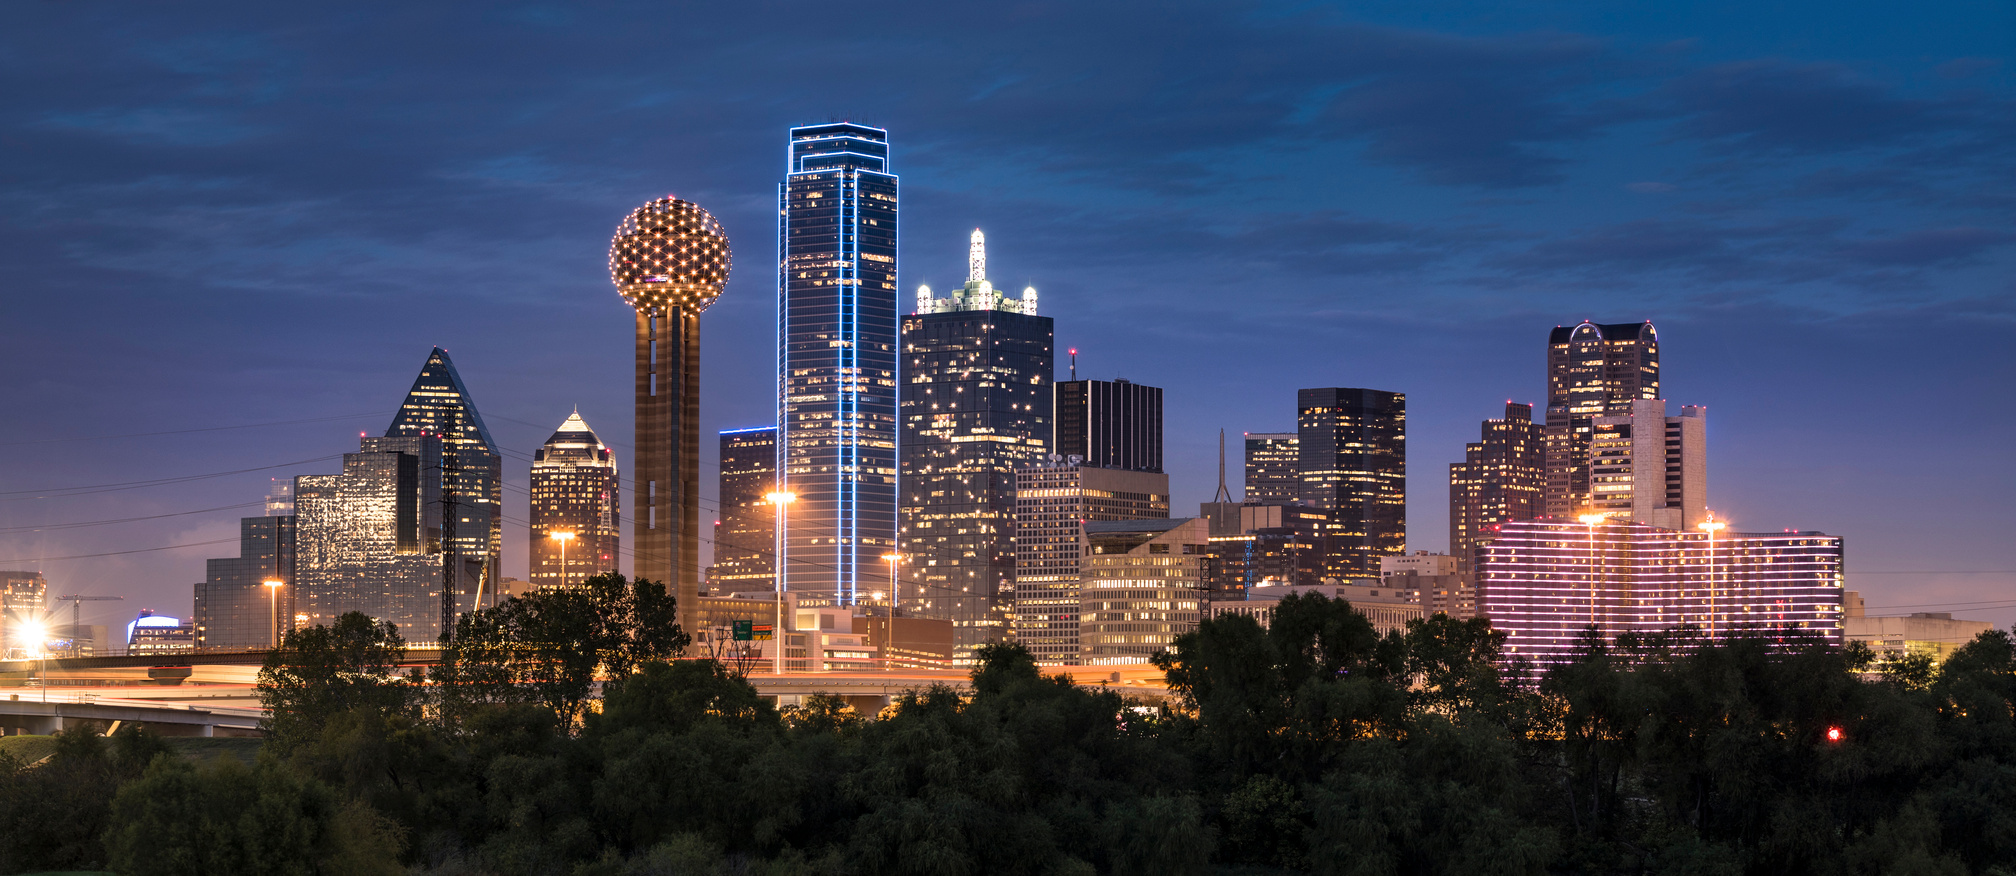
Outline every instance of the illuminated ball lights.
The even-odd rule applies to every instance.
[[[728,278],[731,264],[730,246],[720,223],[708,211],[690,202],[669,197],[648,202],[628,215],[619,226],[610,248],[609,263],[611,277],[620,294],[636,309],[680,306],[703,312],[720,294]]]

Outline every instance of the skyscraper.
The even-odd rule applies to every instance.
[[[471,608],[484,557],[449,555],[442,551],[441,481],[443,446],[441,437],[432,435],[360,438],[360,452],[344,454],[341,474],[299,476],[294,483],[296,608],[307,624],[328,624],[345,612],[359,611],[377,619],[395,623],[408,642],[436,641],[455,612],[444,610],[443,577],[450,562],[458,566],[455,610]]]
[[[443,549],[461,560],[478,559],[477,580],[453,582],[456,590],[487,590],[497,583],[502,533],[502,459],[463,382],[445,350],[435,346],[384,436],[388,437],[439,436],[442,446],[440,481],[444,516]]]
[[[1450,464],[1449,550],[1461,569],[1469,569],[1480,532],[1497,523],[1533,519],[1544,515],[1545,469],[1542,429],[1532,421],[1532,405],[1507,402],[1503,419],[1483,420],[1480,442],[1466,444],[1465,461]]]
[[[292,626],[296,589],[296,517],[292,514],[241,518],[239,556],[206,560],[206,580],[195,585],[193,620],[197,651],[242,651],[268,648],[278,643]],[[278,588],[269,588],[265,582],[275,580],[282,582]]]
[[[27,631],[47,614],[47,583],[42,573],[31,571],[0,571],[0,659],[16,659],[40,649],[42,643],[33,641]]]
[[[1586,510],[1590,495],[1588,456],[1594,416],[1627,411],[1632,400],[1660,398],[1658,333],[1650,321],[1634,324],[1595,324],[1587,321],[1572,327],[1555,327],[1550,334],[1548,356],[1548,398],[1545,419],[1547,485],[1545,515],[1568,518]]]
[[[778,453],[785,489],[796,496],[787,509],[784,566],[785,585],[804,604],[821,600],[851,606],[865,584],[871,589],[884,576],[882,554],[894,550],[897,530],[897,177],[889,172],[889,140],[885,130],[849,122],[791,128],[786,176],[779,189]]]
[[[620,546],[620,480],[616,457],[576,411],[570,415],[535,453],[531,468],[530,561],[529,580],[535,586],[578,585],[591,576],[617,569]],[[557,532],[566,538],[553,538]]]
[[[1163,449],[1163,389],[1118,379],[1114,381],[1076,380],[1056,384],[1056,453],[1080,457],[1087,465],[1132,471],[1161,472]]]
[[[714,564],[710,578],[710,591],[715,595],[737,592],[767,591],[775,589],[775,530],[776,508],[765,496],[776,488],[775,466],[777,458],[774,426],[722,431],[719,436],[719,514],[714,542]]]
[[[918,313],[902,320],[903,390],[901,397],[901,548],[908,559],[901,604],[926,616],[953,620],[956,646],[961,655],[986,641],[1006,639],[1006,612],[1015,581],[1015,471],[1037,464],[1050,454],[1054,359],[1052,319],[1036,315],[1036,291],[1027,288],[1020,299],[1006,298],[987,280],[984,236],[976,228],[969,241],[969,272],[966,284],[946,298],[933,298],[928,287],[918,289]]]
[[[1299,501],[1300,491],[1298,435],[1294,433],[1250,433],[1245,433],[1244,502],[1272,505],[1281,505]]]
[[[1376,576],[1381,556],[1405,554],[1406,510],[1405,394],[1356,388],[1318,388],[1298,390],[1298,469],[1301,503],[1330,512],[1318,547],[1324,556],[1326,577]]]
[[[1589,455],[1591,490],[1588,510],[1611,517],[1674,530],[1690,530],[1706,518],[1705,483],[1705,408],[1684,405],[1678,417],[1667,417],[1667,401],[1660,399],[1630,401],[1624,410],[1593,418]]]
[[[699,588],[699,451],[700,315],[721,293],[731,271],[730,245],[718,220],[696,204],[669,197],[647,202],[624,219],[612,242],[608,259],[613,283],[635,312],[635,494],[632,502],[634,577],[661,582],[676,596],[678,623],[691,630]]]
[[[1017,477],[1015,528],[1016,564],[1015,598],[1012,621],[1016,637],[1044,665],[1075,665],[1079,658],[1078,626],[1084,522],[1159,519],[1169,517],[1169,482],[1166,474],[1053,462],[1019,470]]]

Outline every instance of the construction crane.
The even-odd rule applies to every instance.
[[[72,601],[72,623],[70,631],[71,649],[72,656],[82,656],[77,642],[81,632],[81,601],[121,601],[125,597],[115,596],[101,596],[66,595],[56,597],[57,602]]]

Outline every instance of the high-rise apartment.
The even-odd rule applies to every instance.
[[[1480,533],[1493,524],[1538,518],[1545,513],[1545,459],[1543,429],[1532,421],[1532,405],[1507,402],[1503,418],[1482,421],[1480,442],[1466,444],[1464,462],[1450,464],[1449,551],[1463,570],[1469,568]]]
[[[41,621],[48,611],[47,583],[42,573],[31,571],[0,571],[0,659],[19,659],[30,653],[39,651],[42,643],[32,641],[28,631],[35,624]]]
[[[1074,666],[1079,658],[1078,621],[1084,522],[1161,519],[1169,517],[1169,480],[1165,473],[1132,471],[1053,461],[1017,471],[1015,528],[1016,574],[1012,623],[1016,640],[1028,648],[1041,664]]]
[[[796,497],[786,510],[784,585],[801,600],[850,605],[885,578],[883,555],[897,547],[897,179],[890,171],[887,131],[849,122],[791,128],[786,176],[779,189],[778,458],[786,489]]]
[[[1086,522],[1083,526],[1083,567],[1078,610],[1079,665],[1145,663],[1156,653],[1169,649],[1176,637],[1196,629],[1209,596],[1208,581],[1209,550],[1207,521],[1201,518],[1163,520]]]
[[[1590,498],[1589,453],[1594,417],[1626,411],[1631,401],[1660,398],[1659,349],[1657,333],[1651,322],[1628,324],[1597,324],[1586,321],[1573,327],[1555,327],[1550,334],[1548,354],[1548,397],[1545,418],[1545,443],[1547,482],[1545,516],[1570,518],[1586,510]]]
[[[1081,458],[1087,465],[1144,472],[1162,472],[1163,450],[1163,389],[1119,379],[1113,381],[1077,380],[1057,383],[1055,400],[1056,453]]]
[[[1317,388],[1298,390],[1298,471],[1301,503],[1329,512],[1319,547],[1325,558],[1325,577],[1376,576],[1380,556],[1404,554],[1406,537],[1405,394],[1357,388]]]
[[[1295,503],[1300,500],[1299,441],[1297,433],[1249,433],[1244,434],[1245,461],[1243,498],[1245,502],[1272,505]]]
[[[1588,460],[1591,488],[1588,511],[1668,529],[1691,530],[1706,518],[1705,481],[1705,408],[1683,405],[1678,417],[1668,417],[1665,399],[1633,400],[1623,410],[1592,418]]]
[[[195,585],[193,619],[197,651],[240,651],[265,649],[276,645],[292,627],[296,593],[296,516],[289,514],[241,518],[239,556],[206,560],[206,580]],[[279,581],[279,586],[268,586],[268,581]]]
[[[436,641],[458,611],[472,607],[484,557],[442,552],[442,438],[431,436],[361,438],[359,452],[344,454],[341,474],[300,476],[295,479],[296,552],[297,622],[326,625],[345,612],[356,611],[396,624],[408,642]],[[444,573],[461,583],[452,590],[453,607],[444,599]]]
[[[620,480],[616,456],[576,411],[571,413],[534,454],[530,475],[530,582],[537,587],[577,586],[591,576],[618,569],[620,545]]]
[[[454,582],[458,590],[489,589],[497,583],[502,536],[502,459],[463,382],[445,350],[435,346],[430,353],[412,387],[384,435],[388,437],[439,436],[442,447],[440,481],[443,506],[443,549],[460,560],[477,559],[477,580]]]
[[[719,436],[719,515],[715,529],[714,558],[709,587],[711,594],[775,590],[775,524],[777,507],[766,496],[777,489],[776,464],[776,429],[768,426],[722,431]]]
[[[669,197],[647,202],[621,221],[610,246],[609,267],[616,290],[634,310],[634,368],[635,430],[631,544],[634,577],[661,582],[676,596],[678,623],[691,629],[699,592],[700,514],[699,467],[700,367],[700,316],[722,293],[731,268],[731,251],[723,228],[711,213],[691,202]]]

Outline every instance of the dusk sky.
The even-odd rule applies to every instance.
[[[2016,7],[2009,2],[1551,3],[1492,5],[1417,0],[1343,5],[1206,3],[782,4],[5,3],[0,16],[0,569],[42,569],[53,592],[126,596],[86,606],[86,622],[122,623],[143,607],[185,617],[206,558],[236,555],[237,518],[254,514],[271,478],[336,471],[361,431],[382,434],[433,344],[448,349],[507,458],[505,574],[525,577],[528,456],[575,407],[631,465],[631,312],[609,284],[606,250],[615,225],[641,202],[674,193],[718,215],[735,247],[732,282],[703,320],[703,433],[772,422],[777,194],[789,126],[844,118],[888,128],[901,187],[900,301],[963,281],[967,234],[985,230],[997,286],[1033,285],[1084,376],[1165,386],[1167,457],[1179,516],[1213,494],[1217,430],[1226,430],[1236,495],[1239,432],[1292,429],[1297,387],[1366,387],[1407,393],[1410,549],[1447,550],[1448,466],[1507,401],[1544,402],[1544,341],[1557,323],[1654,321],[1661,334],[1665,397],[1709,409],[1709,506],[1739,530],[1813,529],[1846,536],[1849,582],[1878,614],[1936,610],[2011,625],[2016,606]],[[714,445],[703,446],[705,508],[714,510]]]

